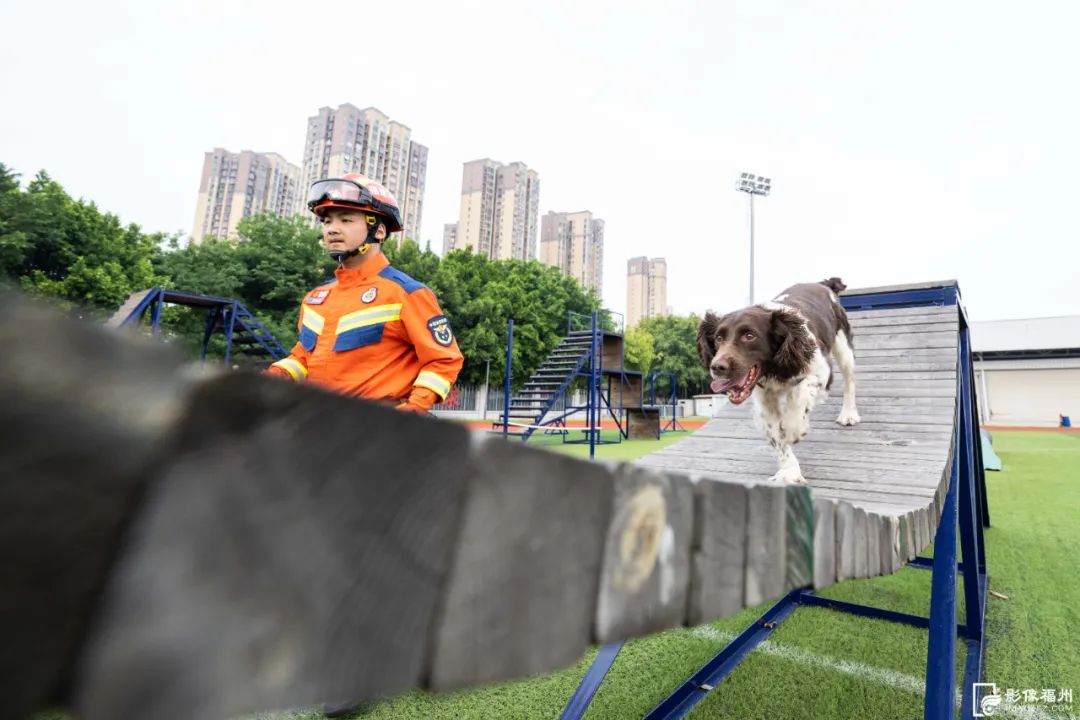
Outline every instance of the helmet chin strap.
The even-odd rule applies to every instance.
[[[331,258],[338,262],[340,267],[345,260],[352,257],[365,255],[370,248],[370,244],[376,244],[380,242],[375,236],[379,225],[378,221],[374,218],[369,216],[373,222],[369,222],[367,236],[364,241],[359,247],[345,252],[337,251],[328,251]]]

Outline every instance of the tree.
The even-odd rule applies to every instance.
[[[285,313],[295,316],[299,305],[308,291],[331,277],[336,264],[321,246],[319,231],[311,226],[303,216],[296,215],[286,218],[270,214],[261,214],[242,219],[237,228],[239,240],[235,245],[235,252],[244,273],[237,295],[248,305],[274,315]]]
[[[0,275],[31,291],[73,305],[97,308],[101,315],[113,312],[132,292],[157,286],[241,301],[286,348],[295,340],[298,309],[306,292],[330,278],[335,265],[321,246],[319,232],[302,217],[252,216],[240,221],[236,239],[207,241],[182,247],[179,238],[144,233],[135,225],[122,225],[116,216],[99,211],[93,203],[74,200],[43,171],[22,192],[15,172],[0,164]],[[394,266],[433,289],[450,321],[466,359],[460,383],[482,383],[489,362],[494,383],[503,380],[508,319],[515,321],[512,381],[518,385],[528,378],[566,333],[569,312],[587,316],[599,306],[596,296],[554,268],[532,261],[492,261],[464,249],[441,258],[411,239],[388,240],[382,248]],[[205,326],[203,313],[173,306],[165,309],[161,320],[168,337],[196,351],[201,346]],[[603,327],[614,328],[613,318],[601,311]],[[222,353],[224,344],[213,340],[210,353]]]
[[[688,316],[663,316],[644,319],[638,327],[649,333],[654,339],[655,356],[649,372],[673,373],[677,374],[679,391],[684,396],[707,392],[709,377],[707,372],[701,363],[696,344],[696,335],[699,318],[692,314]]]
[[[201,243],[180,248],[178,239],[174,238],[156,259],[155,265],[159,274],[167,279],[167,286],[172,289],[224,298],[233,298],[239,294],[245,270],[232,242],[209,237]]]
[[[0,163],[0,280],[17,278],[19,269],[22,265],[29,247],[29,241],[25,232],[16,228],[16,216],[21,210],[22,194],[19,187],[18,174],[8,169],[4,164]]]
[[[508,320],[515,320],[512,384],[519,385],[524,382],[566,334],[568,312],[588,314],[599,305],[596,298],[572,279],[561,274],[558,270],[535,261],[523,262],[514,260],[490,261],[466,249],[452,252],[442,259],[435,279],[430,283],[453,326],[466,361],[460,377],[462,384],[478,384],[483,382],[488,361],[491,366],[491,381],[500,384],[504,378]]]
[[[393,266],[417,280],[429,285],[433,282],[437,274],[441,259],[428,247],[422,251],[416,242],[410,238],[402,239],[390,239],[382,243],[382,249]]]
[[[114,214],[100,212],[94,203],[72,199],[59,184],[42,171],[30,183],[25,192],[18,191],[16,176],[4,166],[0,174],[0,259],[6,276],[14,278],[29,292],[54,298],[69,306],[78,305],[104,313],[122,303],[132,292],[151,286],[155,279],[151,260],[160,236],[144,234],[135,224],[123,226]]]
[[[655,356],[655,340],[649,331],[639,325],[625,333],[624,337],[625,349],[625,356],[624,360],[627,368],[646,372],[651,369]]]
[[[178,240],[174,238],[156,258],[156,266],[171,288],[193,293],[240,300],[284,347],[289,348],[295,339],[298,309],[307,291],[331,277],[335,264],[321,247],[318,230],[312,227],[300,216],[284,218],[269,214],[245,217],[237,226],[238,240],[207,239],[180,249]],[[189,347],[202,347],[203,315],[176,308],[165,314],[162,325],[184,339]],[[214,341],[209,352],[217,356],[224,353],[224,344]]]

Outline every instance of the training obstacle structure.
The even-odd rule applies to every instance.
[[[229,365],[235,350],[247,356],[266,361],[278,360],[288,355],[286,351],[256,317],[240,301],[162,288],[150,288],[132,294],[125,302],[105,323],[106,327],[115,328],[139,325],[149,311],[152,334],[156,336],[159,332],[162,309],[167,304],[185,306],[206,311],[205,328],[200,357],[205,360],[210,341],[214,334],[222,334],[225,339],[224,364]]]
[[[701,533],[691,572],[688,622],[693,625],[787,593],[779,602],[649,714],[648,719],[684,717],[799,605],[827,607],[869,617],[909,624],[930,630],[925,717],[953,718],[955,637],[959,635],[968,646],[963,689],[963,718],[972,716],[973,686],[981,676],[986,577],[982,529],[989,524],[967,322],[955,281],[849,291],[840,298],[849,315],[856,349],[857,395],[862,422],[853,428],[835,426],[842,394],[839,390],[813,411],[810,434],[794,448],[813,493],[812,587],[821,588],[849,578],[865,578],[894,572],[907,563],[934,570],[930,619],[821,598],[790,576],[808,569],[800,562],[808,547],[792,532],[793,506],[782,502],[782,488],[771,488],[771,501],[759,483],[776,471],[775,456],[751,422],[748,408],[723,405],[716,417],[688,439],[640,459],[639,466],[697,477],[704,500]],[[566,720],[580,717],[619,651],[616,643],[600,654],[562,716]],[[963,551],[966,624],[956,625],[957,528]],[[933,539],[936,543],[934,561],[916,557]]]
[[[656,409],[657,417],[657,424],[656,437],[659,438],[662,433],[668,432],[685,431],[684,427],[678,422],[678,377],[676,373],[654,371],[650,374],[649,385],[649,396],[648,407]],[[668,382],[668,391],[666,397],[661,397],[662,403],[657,403],[656,391],[658,377],[665,377]],[[661,427],[659,417],[661,408],[670,408],[671,417]]]
[[[0,430],[7,440],[0,455],[0,505],[7,515],[0,525],[0,634],[0,719],[19,718],[50,704],[73,705],[79,718],[204,718],[391,695],[416,687],[450,690],[573,665],[592,643],[614,658],[614,645],[632,637],[719,617],[747,606],[780,600],[766,622],[778,622],[800,604],[822,604],[930,628],[926,717],[952,717],[956,636],[969,645],[967,678],[979,677],[986,584],[981,530],[988,518],[979,457],[967,327],[955,282],[845,295],[853,316],[863,426],[831,429],[835,400],[823,405],[798,455],[811,485],[785,486],[763,482],[774,469],[758,462],[764,442],[733,412],[635,466],[581,462],[435,420],[248,373],[191,373],[167,347],[61,316],[9,295],[0,322]],[[824,601],[811,591],[844,579],[891,573],[913,558],[935,537],[931,611],[929,619]],[[755,624],[741,644],[702,672],[721,675],[769,627]],[[963,562],[966,622],[956,627],[957,531]],[[694,678],[673,708],[685,707],[716,684]],[[326,428],[364,428],[366,442]],[[965,681],[964,715],[971,714],[970,683]]]
[[[570,311],[567,317],[567,333],[516,394],[511,395],[510,384],[514,337],[514,320],[509,320],[502,419],[492,423],[492,431],[501,431],[505,438],[512,434],[526,441],[537,430],[560,434],[567,444],[589,444],[591,458],[596,445],[628,439],[660,437],[659,409],[644,403],[643,373],[625,368],[625,343],[622,328],[605,328],[599,311],[588,316]],[[567,420],[582,415],[586,417],[582,440],[568,440]],[[610,416],[618,431],[616,441],[601,440],[601,426],[606,416]],[[586,392],[585,405],[575,405],[570,400],[575,381],[584,380]],[[602,311],[610,317],[621,316],[617,313]]]

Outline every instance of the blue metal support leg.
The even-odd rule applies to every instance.
[[[935,537],[927,663],[926,693],[924,707],[924,717],[928,720],[951,720],[954,716],[955,693],[956,605],[956,592],[957,572],[956,568],[957,532],[957,490],[960,483],[960,448],[953,456],[953,466],[939,525]]]
[[[508,322],[508,334],[504,384],[503,435],[504,439],[508,437],[509,429],[509,408],[511,400],[511,379],[514,320],[511,318]]]
[[[771,635],[779,624],[791,614],[798,605],[800,590],[791,592],[774,605],[688,680],[648,714],[644,720],[673,720],[683,717],[738,666],[742,659]]]
[[[560,716],[559,720],[579,720],[587,709],[604,678],[611,667],[623,644],[622,641],[601,647],[592,664]]]
[[[152,318],[152,335],[156,337],[158,334],[160,326],[160,322],[164,301],[164,293],[157,289],[155,292],[156,297],[153,303],[151,312]]]
[[[959,435],[960,474],[959,479],[959,516],[960,538],[962,556],[967,562],[964,578],[965,607],[968,630],[968,639],[981,640],[982,629],[979,619],[982,615],[979,582],[979,569],[983,564],[980,557],[976,534],[978,523],[975,496],[973,410],[970,400],[970,379],[965,369],[962,373],[962,396],[960,400],[961,424]],[[966,351],[969,340],[967,328],[961,330],[960,340],[962,357],[966,357]]]
[[[205,361],[208,351],[209,344],[215,328],[218,321],[221,316],[222,310],[220,307],[216,307],[207,313],[201,352],[201,359]]]
[[[228,311],[228,317],[225,334],[226,338],[225,360],[225,364],[228,369],[231,357],[233,335],[237,312],[237,303],[233,302]]]
[[[599,415],[597,408],[599,404],[598,389],[600,366],[599,368],[600,359],[598,355],[598,312],[593,310],[592,316],[590,373],[588,403],[589,407],[587,412],[589,431],[589,454],[590,460],[594,459],[597,436],[599,430],[597,426]]]
[[[982,505],[981,490],[983,486],[975,471],[979,468],[977,449],[980,444],[973,388],[974,378],[972,365],[967,361],[970,357],[970,333],[966,326],[960,332],[962,395],[960,399],[961,420],[959,433],[960,447],[959,520],[961,551],[965,560],[963,571],[965,600],[966,632],[962,635],[967,645],[967,656],[963,682],[961,711],[962,717],[972,717],[974,710],[974,684],[981,679],[986,589],[985,560],[983,556],[981,511]]]

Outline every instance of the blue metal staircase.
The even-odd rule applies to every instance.
[[[224,334],[226,341],[225,363],[229,364],[235,349],[247,356],[277,360],[289,354],[258,319],[240,301],[159,288],[152,288],[132,294],[128,299],[106,323],[107,327],[124,327],[140,323],[149,309],[151,315],[152,333],[158,335],[162,307],[165,303],[205,309],[207,313],[201,357],[205,359],[211,337],[216,333]]]
[[[568,315],[567,334],[515,396],[511,395],[509,379],[512,375],[513,320],[509,320],[506,373],[504,383],[506,401],[501,421],[494,422],[492,429],[509,437],[511,428],[516,428],[514,435],[525,441],[538,429],[562,435],[564,444],[590,444],[590,458],[596,445],[622,441],[626,437],[660,437],[658,408],[643,407],[643,380],[641,371],[626,370],[622,323],[616,329],[604,328],[599,320],[600,311],[585,315],[570,311]],[[571,385],[576,378],[583,378],[588,399],[584,405],[574,405],[569,398]],[[567,417],[585,415],[582,440],[568,440]],[[605,415],[609,415],[618,430],[617,439],[602,437],[601,430]]]
[[[564,395],[573,379],[588,367],[592,356],[593,334],[590,330],[570,331],[554,349],[517,394],[510,399],[508,415],[513,424],[524,426],[520,434],[525,442],[543,420],[548,426],[557,423],[561,418],[545,419]]]

